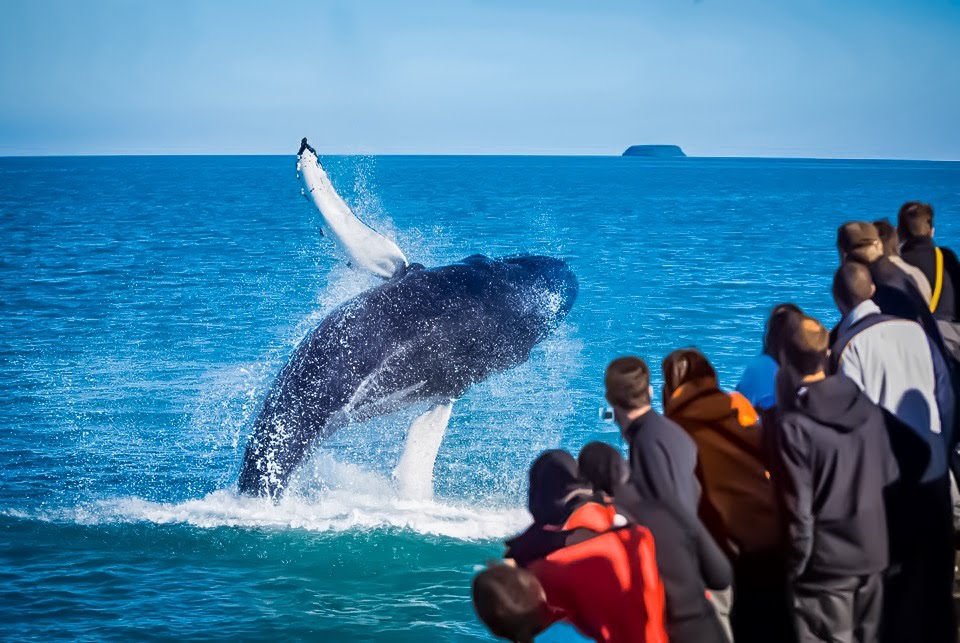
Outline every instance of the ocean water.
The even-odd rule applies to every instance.
[[[580,280],[580,296],[568,320],[524,365],[476,386],[456,405],[436,466],[436,500],[415,502],[398,499],[389,478],[414,411],[348,428],[321,446],[298,477],[297,490],[277,506],[233,494],[243,446],[260,401],[293,347],[333,306],[376,282],[348,267],[332,243],[318,234],[319,216],[301,196],[291,157],[0,158],[0,638],[134,639],[209,638],[413,641],[485,640],[469,604],[469,579],[528,518],[523,508],[527,465],[540,450],[560,445],[574,449],[593,438],[620,444],[613,427],[598,420],[604,364],[621,353],[639,353],[654,366],[672,349],[695,344],[714,360],[724,386],[732,387],[747,360],[759,351],[763,320],[771,305],[792,300],[829,324],[836,320],[829,293],[836,226],[846,220],[894,216],[901,201],[920,198],[936,205],[939,242],[960,248],[960,163],[856,161],[503,157],[324,157],[333,182],[362,218],[394,237],[410,259],[434,266],[471,254],[542,253],[566,257]]]

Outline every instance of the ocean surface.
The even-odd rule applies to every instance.
[[[713,360],[726,387],[733,387],[745,363],[760,350],[763,321],[772,304],[792,300],[830,325],[838,319],[829,294],[836,227],[845,220],[892,216],[908,198],[934,203],[938,241],[960,249],[960,163],[857,161],[515,157],[323,157],[334,184],[363,219],[395,238],[411,260],[434,266],[478,252],[494,256],[528,252],[566,257],[579,279],[580,295],[568,321],[521,366],[475,386],[456,405],[437,461],[435,501],[400,500],[389,480],[414,410],[343,430],[319,448],[299,476],[298,491],[276,506],[233,493],[243,446],[270,382],[298,342],[332,307],[377,282],[349,268],[333,243],[318,233],[319,214],[301,197],[293,157],[164,157],[0,158],[0,621],[0,639],[265,639],[340,641],[456,641],[486,639],[469,606],[469,579],[527,519],[524,501],[527,465],[540,450],[560,445],[574,450],[591,438],[620,443],[613,426],[600,421],[603,368],[611,358],[630,352],[644,356],[656,371],[669,350],[695,344]]]

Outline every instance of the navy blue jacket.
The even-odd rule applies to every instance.
[[[625,436],[629,443],[629,458],[631,478],[641,497],[658,500],[693,517],[698,515],[700,488],[696,477],[697,455],[696,444],[680,426],[651,409],[632,422],[625,431]]]

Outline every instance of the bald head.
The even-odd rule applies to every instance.
[[[842,314],[846,315],[851,310],[860,304],[872,298],[875,288],[869,269],[862,263],[846,262],[835,273],[832,290],[835,303]]]

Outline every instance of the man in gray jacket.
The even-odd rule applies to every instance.
[[[875,289],[869,270],[859,263],[846,263],[834,274],[833,297],[843,316],[831,354],[831,370],[848,376],[870,399],[897,417],[923,446],[887,426],[901,474],[897,487],[886,494],[891,550],[891,567],[884,582],[884,642],[928,641],[933,642],[953,642],[950,572],[953,553],[947,455],[948,451],[940,426],[951,426],[952,409],[938,409],[933,360],[936,350],[919,323],[882,314],[871,298]]]
[[[936,395],[936,379],[933,358],[935,348],[921,326],[914,321],[883,314],[872,298],[876,290],[869,269],[862,264],[851,262],[843,264],[836,272],[833,281],[833,298],[843,317],[837,328],[837,336],[831,351],[831,372],[840,372],[854,381],[873,402],[888,410],[910,426],[926,440],[930,433],[940,435],[942,425],[951,426],[953,408],[939,409]],[[942,475],[946,470],[945,459],[942,470],[935,473]],[[954,402],[951,395],[947,401]]]

